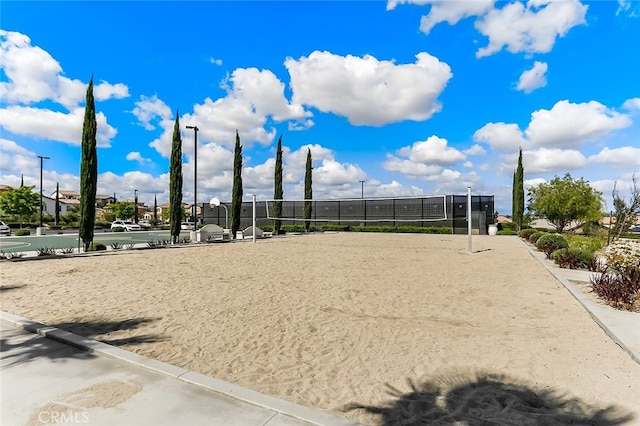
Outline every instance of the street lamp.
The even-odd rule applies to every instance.
[[[361,198],[364,198],[364,183],[367,181],[363,180],[358,181],[361,183]]]
[[[138,190],[136,189],[134,189],[134,211],[135,209],[134,221],[137,225],[138,223]]]
[[[221,206],[224,208],[225,212],[225,229],[228,229],[228,212],[227,207],[223,204],[221,204],[220,200],[217,198],[212,198],[209,203],[211,208],[213,209],[214,207]]]
[[[41,229],[43,226],[43,200],[42,202],[43,196],[43,160],[48,159],[50,159],[50,157],[42,156],[37,156],[40,160],[40,220],[39,225]]]
[[[194,204],[193,208],[194,212],[193,211],[194,223],[194,231],[197,230],[198,221],[197,214],[197,134],[200,129],[196,126],[186,126],[186,128],[194,130]]]

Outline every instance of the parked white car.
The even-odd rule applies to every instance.
[[[118,227],[123,228],[126,232],[133,231],[140,231],[141,227],[137,224],[134,223],[130,221],[117,220],[111,223],[111,230],[115,230],[113,229]]]
[[[0,234],[5,235],[11,235],[11,228],[4,223],[5,222],[0,221]]]
[[[194,230],[194,223],[190,222],[182,222],[181,225],[181,229],[184,230]]]

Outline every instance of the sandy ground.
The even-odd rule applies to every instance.
[[[640,366],[607,337],[566,289],[535,260],[517,237],[474,236],[472,254],[467,253],[467,236],[339,233],[274,238],[263,240],[148,250],[125,250],[95,256],[0,263],[2,310],[101,340],[147,356],[367,424],[450,424],[458,420],[467,424],[570,424],[640,424]]]

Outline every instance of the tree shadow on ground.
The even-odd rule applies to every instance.
[[[110,345],[117,346],[135,345],[145,343],[151,343],[165,340],[157,336],[147,334],[145,335],[131,336],[124,338],[109,338],[111,333],[127,330],[133,330],[143,325],[151,322],[155,320],[154,318],[136,318],[120,321],[102,321],[98,320],[90,321],[65,322],[51,325],[52,326],[81,336],[99,341]]]
[[[380,406],[368,406],[354,403],[344,408],[348,411],[361,409],[380,417],[380,424],[387,426],[451,425],[462,424],[471,426],[482,425],[518,425],[592,425],[603,426],[624,424],[632,420],[635,415],[622,408],[614,405],[603,408],[591,406],[580,400],[554,390],[536,390],[501,375],[489,374],[481,374],[470,379],[460,375],[439,378],[419,385],[409,381],[411,392],[405,393],[388,385],[389,393],[394,399],[388,403]]]
[[[94,359],[96,355],[47,338],[34,333],[24,334],[23,330],[3,330],[0,342],[0,347],[1,359],[0,364],[3,368],[22,363],[25,363],[44,358],[48,359],[54,362],[62,362],[67,359]]]

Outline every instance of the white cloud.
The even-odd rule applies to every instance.
[[[627,146],[627,147],[615,148],[611,149],[607,147],[603,148],[599,153],[589,157],[588,159],[590,163],[605,163],[611,166],[614,166],[630,168],[640,168],[640,148]]]
[[[404,147],[397,151],[399,155],[406,157],[411,161],[415,163],[420,163],[428,165],[434,165],[445,166],[452,165],[466,158],[464,154],[458,150],[448,146],[447,140],[436,136],[430,136],[424,141],[415,142],[412,146]]]
[[[436,180],[440,180],[444,174],[449,173],[443,166],[450,166],[466,159],[466,155],[454,148],[448,146],[447,140],[433,135],[422,141],[415,142],[410,146],[401,147],[397,152],[398,156],[387,154],[386,159],[382,165],[383,169],[391,172],[400,173],[410,178],[414,178],[429,181]],[[478,151],[475,147],[473,150]]]
[[[546,53],[551,51],[557,37],[563,37],[572,27],[585,23],[585,17],[588,6],[584,5],[578,0],[553,1],[549,0],[530,0],[526,6],[519,2],[509,3],[501,9],[494,8],[477,20],[475,26],[478,31],[489,38],[488,46],[477,50],[477,57],[484,57],[498,52],[505,47],[511,53],[523,52],[528,53]]]
[[[477,51],[477,57],[489,56],[505,48],[512,53],[545,53],[551,50],[557,38],[566,35],[571,28],[586,22],[585,17],[588,6],[584,5],[578,0],[531,0],[527,2],[513,1],[500,8],[494,7],[495,0],[475,0],[465,1],[443,0],[388,0],[387,10],[393,10],[397,5],[404,4],[429,5],[429,13],[421,18],[420,30],[427,35],[436,24],[444,22],[454,25],[464,18],[476,17],[475,28],[489,39],[489,44]]]
[[[0,151],[3,155],[0,155],[0,169],[5,176],[9,173],[15,173],[14,177],[18,176],[27,170],[33,170],[37,169],[36,155],[32,152],[22,147],[15,142],[11,140],[0,138]],[[6,179],[1,182],[10,184],[12,179]]]
[[[481,146],[477,144],[474,144],[474,145],[467,149],[463,151],[462,151],[465,155],[474,156],[481,156],[486,155],[486,150]]]
[[[222,59],[218,59],[211,57],[210,59],[210,63],[219,66],[221,66],[223,63]]]
[[[84,116],[84,108],[76,108],[67,114],[46,109],[18,106],[10,106],[0,110],[0,126],[17,135],[28,136],[43,139],[63,142],[73,145],[81,145],[82,128]],[[96,114],[97,130],[97,147],[109,147],[111,141],[117,133],[116,129],[109,125],[104,114],[100,112]]]
[[[55,102],[71,110],[85,100],[87,85],[79,80],[72,80],[62,75],[62,67],[49,53],[37,46],[32,46],[30,38],[20,33],[0,30],[0,65],[6,76],[8,81],[0,83],[0,100],[9,104],[18,104],[27,105],[47,100]],[[121,98],[129,96],[127,86],[120,84],[111,85],[107,82],[103,82],[94,86],[94,95],[97,101],[112,98]]]
[[[523,167],[527,173],[543,173],[564,172],[581,168],[587,164],[587,160],[583,154],[577,150],[557,149],[540,148],[538,150],[523,152]]]
[[[387,3],[387,10],[393,10],[397,5],[401,4],[430,5],[430,12],[426,15],[422,16],[420,23],[420,30],[428,35],[432,28],[439,23],[444,22],[454,25],[462,19],[474,16],[480,16],[487,12],[494,4],[495,0],[454,1],[446,0],[389,0]]]
[[[359,166],[347,163],[340,163],[334,160],[324,159],[319,167],[314,167],[313,174],[313,182],[322,185],[331,186],[335,185],[350,184],[362,180],[366,177],[366,174]]]
[[[492,8],[495,0],[454,1],[439,0],[430,1],[431,7],[429,14],[422,17],[420,23],[420,30],[428,35],[432,28],[439,23],[444,22],[454,25],[462,19],[474,16],[478,16],[482,15]]]
[[[117,99],[121,99],[129,96],[128,90],[127,86],[121,83],[111,84],[105,81],[101,81],[98,85],[94,84],[94,91],[93,89],[94,98],[99,101],[105,100],[113,98]],[[83,91],[86,97],[86,85]]]
[[[629,18],[636,18],[640,16],[640,5],[637,1],[627,0],[618,0],[618,8],[616,11],[616,15],[626,14]]]
[[[126,156],[126,160],[131,161],[135,161],[141,164],[148,163],[152,160],[142,157],[141,153],[136,151],[131,151],[133,152],[129,152]]]
[[[136,105],[132,112],[134,116],[136,116],[146,130],[155,130],[155,125],[151,122],[159,119],[163,120],[167,120],[171,118],[171,111],[167,104],[161,100],[155,95],[151,97],[147,97],[143,95],[135,104]]]
[[[239,130],[243,147],[248,147],[255,143],[266,145],[270,144],[276,135],[276,129],[266,127],[268,117],[277,122],[288,121],[295,129],[310,128],[314,123],[309,118],[312,114],[300,105],[287,100],[284,95],[284,85],[271,71],[250,68],[235,70],[221,85],[227,92],[226,96],[215,100],[207,97],[202,103],[193,105],[193,112],[184,114],[180,118],[180,123],[183,128],[187,125],[197,125],[200,130],[198,134],[199,142],[210,142],[229,147],[234,147],[236,129]],[[158,125],[164,129],[163,133],[149,145],[154,148],[162,155],[166,157],[170,155],[172,137],[175,118],[171,118],[167,105],[155,96],[151,98],[144,98],[135,105],[134,113],[148,130],[152,128],[151,120],[158,119]],[[193,132],[184,132],[182,136],[184,144],[183,150],[188,156],[193,150]]]
[[[640,111],[640,97],[634,97],[636,98],[631,98],[627,100],[623,103],[622,108],[631,111]]]
[[[492,149],[513,152],[517,151],[520,147],[524,147],[528,145],[528,143],[525,139],[522,132],[517,124],[507,124],[503,122],[497,123],[488,123],[473,134],[473,139],[478,142],[484,142],[490,145]]]
[[[274,120],[279,122],[289,120],[302,120],[311,116],[312,114],[304,109],[302,105],[289,103],[284,95],[284,91],[285,85],[270,70],[264,70],[260,71],[256,68],[240,68],[233,71],[228,83],[222,83],[226,86],[229,82],[231,95],[252,105],[258,115],[268,116],[272,116]]]
[[[546,86],[547,82],[545,75],[548,69],[547,63],[536,61],[530,70],[524,71],[520,77],[517,86],[517,90],[523,91],[527,94],[531,93],[534,90]]]
[[[424,191],[422,189],[415,186],[406,186],[392,179],[392,182],[388,184],[377,184],[373,183],[373,194],[365,194],[365,196],[386,197],[415,196],[423,195]],[[371,186],[367,186],[368,192],[371,192],[369,188]]]
[[[556,103],[550,111],[542,109],[532,113],[530,123],[525,133],[527,137],[533,144],[544,147],[567,148],[577,148],[587,142],[603,138],[615,130],[621,129],[630,126],[632,122],[628,116],[619,113],[595,101],[577,104],[564,100]]]
[[[285,65],[289,72],[294,103],[307,105],[325,112],[329,112],[346,117],[353,125],[369,125],[378,126],[406,120],[421,121],[429,119],[433,114],[442,110],[438,97],[452,76],[450,66],[425,52],[417,53],[415,64],[404,64],[396,65],[394,61],[379,60],[370,55],[359,57],[350,55],[342,56],[327,52],[314,51],[309,56],[298,59],[286,58]]]
[[[382,165],[383,169],[390,172],[400,173],[408,177],[423,179],[427,180],[430,176],[439,174],[442,170],[442,167],[438,165],[429,165],[422,163],[417,163],[410,160],[397,157],[391,154],[387,154],[387,160]]]
[[[631,125],[631,120],[627,115],[621,114],[595,101],[577,104],[564,100],[558,102],[549,110],[542,109],[532,113],[530,122],[526,131],[522,132],[517,124],[495,123],[489,123],[475,132],[473,137],[475,141],[488,143],[493,149],[514,152],[520,147],[525,148],[532,146],[574,149],[579,147],[588,142],[598,140],[607,136],[613,132]]]

